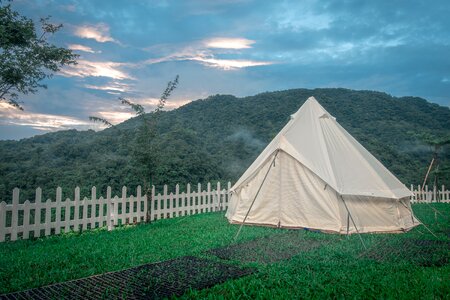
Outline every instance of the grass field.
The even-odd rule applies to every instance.
[[[244,226],[237,243],[243,243],[265,237],[264,241],[274,241],[271,251],[282,253],[286,249],[299,252],[291,258],[276,261],[244,260],[235,257],[227,263],[257,268],[257,273],[235,280],[231,280],[208,289],[197,291],[193,290],[186,293],[183,298],[257,298],[261,299],[324,298],[419,298],[423,299],[450,298],[450,252],[449,248],[450,228],[450,204],[433,204],[444,216],[436,215],[426,204],[417,204],[413,206],[416,215],[438,236],[434,237],[422,225],[405,234],[367,234],[361,235],[368,249],[364,249],[357,235],[348,237],[301,230],[289,231],[289,237],[295,244],[285,240],[287,230],[259,227]],[[211,257],[207,250],[234,244],[233,237],[239,226],[228,224],[222,213],[210,213],[159,221],[150,224],[122,227],[113,231],[97,230],[80,234],[71,233],[47,238],[4,243],[0,244],[0,293],[11,292],[127,268],[147,263],[165,260],[188,255]],[[239,256],[254,255],[244,251]],[[321,245],[311,247],[305,245]]]

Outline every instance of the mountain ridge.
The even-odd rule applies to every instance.
[[[418,133],[431,133],[437,136],[450,136],[450,109],[417,97],[394,97],[382,92],[372,91],[358,91],[341,88],[320,88],[316,89],[295,89],[261,93],[253,96],[237,97],[230,95],[216,95],[193,101],[178,108],[161,114],[158,126],[158,137],[154,142],[163,147],[162,159],[157,171],[156,185],[167,184],[205,182],[211,180],[235,181],[270,141],[287,122],[289,118],[310,96],[314,96],[324,108],[334,116],[340,124],[405,184],[420,184],[432,155],[428,147],[414,136]],[[110,184],[117,192],[123,184],[132,188],[142,183],[131,155],[140,118],[136,117],[99,132],[70,130],[46,134],[16,141],[0,141],[0,200],[10,199],[13,186],[17,186],[23,190],[23,197],[33,198],[34,187],[40,186],[52,198],[57,185],[70,195],[77,184],[87,196],[91,186],[97,186],[100,194]],[[441,166],[444,170],[450,163],[449,147],[444,147],[441,153]],[[449,175],[443,172],[439,183],[450,184]]]

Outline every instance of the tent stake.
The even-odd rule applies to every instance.
[[[350,219],[349,221],[350,215],[348,212],[347,219],[347,238],[349,235],[349,225]]]
[[[364,246],[365,250],[367,250],[367,247],[366,247],[359,231],[351,214],[350,213],[348,208],[344,200],[342,195],[340,195],[341,198],[348,213],[348,215],[350,218],[357,232],[363,246]]]
[[[240,226],[239,229],[234,238],[234,241],[236,241],[246,220],[255,201],[271,169],[274,164],[276,158],[278,154],[279,150],[278,149],[273,159],[270,164],[269,168],[265,175],[261,184],[252,202],[245,216],[243,221]]]

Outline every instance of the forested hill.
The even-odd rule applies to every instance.
[[[345,89],[295,89],[286,91],[268,92],[249,97],[239,98],[229,95],[218,95],[195,101],[175,110],[163,113],[158,124],[158,137],[154,140],[162,149],[155,184],[195,183],[213,180],[235,181],[268,143],[288,121],[290,115],[296,111],[308,97],[313,96],[335,117],[340,124],[407,185],[421,183],[432,155],[431,148],[416,138],[416,134],[430,133],[438,137],[450,137],[450,109],[415,97],[393,97],[384,93],[369,91],[357,91]],[[33,198],[33,189],[39,186],[43,188],[44,197],[53,197],[56,186],[62,186],[64,194],[72,197],[74,186],[81,186],[83,195],[88,195],[89,188],[94,185],[98,187],[99,193],[104,193],[108,184],[117,192],[122,185],[133,187],[142,183],[139,171],[140,167],[133,160],[132,153],[137,129],[143,120],[136,118],[100,132],[87,131],[81,132],[73,130],[50,133],[18,141],[0,141],[0,200],[10,201],[13,187],[23,188],[23,197]],[[440,150],[440,184],[450,185],[450,150],[448,146]]]

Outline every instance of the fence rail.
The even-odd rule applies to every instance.
[[[205,191],[199,183],[195,192],[188,183],[185,191],[180,192],[179,185],[175,186],[175,192],[169,192],[166,184],[163,189],[163,193],[156,194],[154,186],[151,192],[151,199],[147,199],[147,195],[142,195],[141,186],[137,187],[136,195],[127,196],[127,188],[123,186],[121,196],[111,196],[111,187],[107,188],[106,197],[97,197],[96,187],[92,187],[91,198],[80,199],[80,189],[75,187],[75,195],[73,200],[69,199],[62,200],[62,191],[60,187],[57,188],[55,202],[50,199],[42,202],[42,190],[37,187],[34,201],[19,202],[19,195],[20,191],[17,187],[13,191],[12,203],[0,202],[0,243],[8,240],[27,239],[34,237],[47,236],[63,232],[80,231],[101,227],[106,227],[111,230],[116,226],[126,224],[134,224],[143,222],[215,211],[223,211],[227,208],[229,199],[230,181],[225,189],[221,188],[220,181],[213,190],[209,182]],[[411,197],[411,203],[428,203],[435,202],[450,203],[450,191],[446,190],[444,186],[439,190],[435,187],[430,191],[427,186],[423,189],[419,186],[415,187],[411,184],[411,192],[415,195]]]
[[[12,203],[0,202],[0,243],[9,240],[26,239],[73,231],[77,232],[100,227],[107,227],[110,231],[116,226],[126,224],[133,224],[165,218],[170,218],[207,212],[226,210],[228,203],[228,191],[232,183],[228,183],[227,189],[222,189],[219,181],[215,190],[211,190],[211,184],[207,183],[207,190],[202,190],[201,184],[197,184],[197,191],[191,191],[191,184],[187,185],[186,192],[179,192],[179,185],[176,186],[175,193],[168,193],[168,187],[164,186],[163,194],[156,194],[154,186],[152,190],[152,199],[148,201],[147,196],[142,194],[140,185],[137,187],[136,196],[127,196],[127,187],[122,187],[122,196],[111,196],[111,187],[107,188],[106,197],[97,197],[96,187],[92,187],[90,199],[86,197],[80,200],[80,187],[75,188],[74,200],[68,199],[62,200],[62,190],[59,186],[56,191],[56,200],[47,199],[44,203],[42,199],[42,190],[37,187],[34,202],[27,200],[23,203],[19,203],[20,190],[16,187],[13,191]]]

